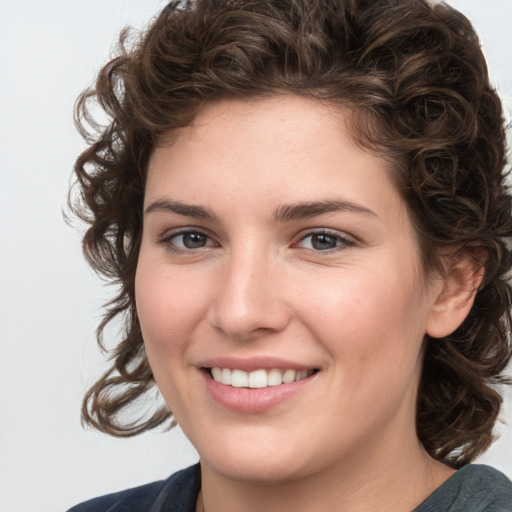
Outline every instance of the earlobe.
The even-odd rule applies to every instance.
[[[483,250],[463,248],[452,255],[442,257],[444,275],[440,278],[442,282],[439,287],[433,302],[427,324],[426,334],[434,338],[440,338],[449,335],[460,326],[471,310],[476,294],[484,276],[484,267],[485,255]]]

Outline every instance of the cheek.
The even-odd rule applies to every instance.
[[[421,286],[412,270],[408,270],[406,266],[400,268],[390,265],[382,265],[387,270],[366,268],[359,272],[340,273],[339,279],[327,281],[323,287],[310,287],[311,293],[305,298],[301,311],[303,321],[327,349],[334,361],[351,361],[342,367],[356,379],[364,367],[373,372],[390,364],[394,367],[407,366],[410,371],[417,361],[425,330],[427,312]]]
[[[166,352],[170,354],[176,354],[176,350],[187,341],[186,334],[191,332],[204,313],[205,295],[204,290],[197,286],[197,280],[191,281],[185,274],[174,271],[171,276],[169,271],[159,270],[157,266],[147,263],[141,258],[137,269],[135,285],[136,306],[143,337],[149,353],[156,351],[161,355]]]
[[[202,290],[196,286],[186,277],[175,271],[171,275],[164,265],[160,267],[153,262],[140,259],[136,274],[135,289],[136,306],[147,356],[157,385],[175,418],[185,425],[187,424],[187,411],[194,402],[193,391],[187,385],[190,369],[187,356],[194,330],[203,314]]]

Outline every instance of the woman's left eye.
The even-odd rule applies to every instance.
[[[317,232],[315,233],[311,233],[303,237],[296,245],[298,247],[318,251],[330,251],[342,247],[346,247],[354,245],[353,241],[338,235],[326,232]]]

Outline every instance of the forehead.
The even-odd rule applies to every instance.
[[[149,186],[154,176],[172,173],[175,180],[180,182],[180,176],[186,177],[186,181],[193,181],[201,171],[204,176],[208,175],[219,184],[229,175],[236,174],[247,183],[264,182],[271,178],[274,182],[292,177],[302,182],[311,191],[319,186],[328,172],[348,175],[347,169],[357,169],[372,168],[372,182],[389,180],[391,165],[387,159],[363,149],[354,141],[351,133],[352,113],[349,109],[292,95],[282,95],[262,100],[224,100],[206,104],[200,111],[191,125],[170,131],[159,146],[154,150],[149,163]]]

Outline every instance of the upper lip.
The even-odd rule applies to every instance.
[[[316,369],[317,367],[308,364],[304,364],[276,357],[266,356],[257,356],[249,358],[243,358],[228,356],[221,356],[204,360],[199,363],[198,366],[204,368],[211,368],[215,367],[233,369],[239,369],[248,372],[261,369],[271,369],[275,368],[284,370],[288,369],[301,370],[307,370]]]

